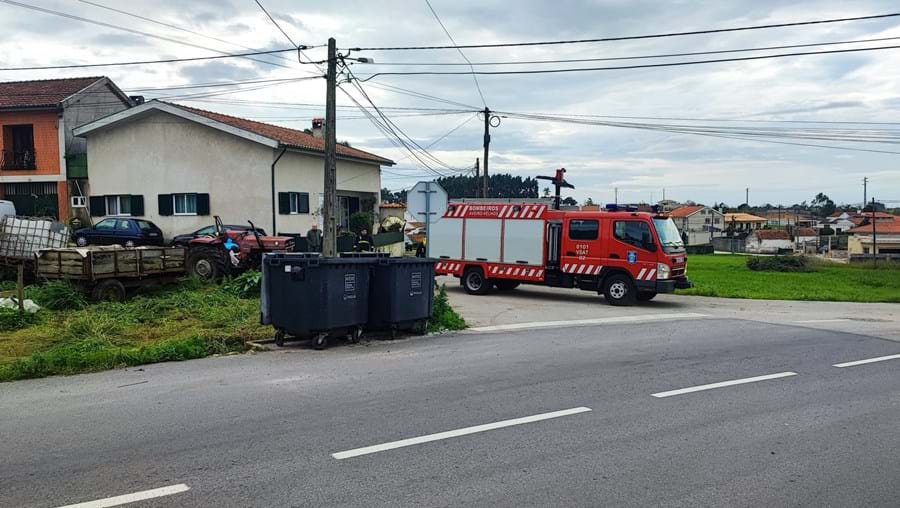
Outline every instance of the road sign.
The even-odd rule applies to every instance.
[[[426,231],[426,258],[430,253],[430,225],[440,219],[447,209],[448,203],[448,196],[445,190],[436,182],[418,182],[407,194],[407,211],[424,222]]]

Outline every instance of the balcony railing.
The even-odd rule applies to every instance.
[[[32,170],[36,169],[35,158],[35,152],[32,150],[3,150],[0,153],[0,170]]]

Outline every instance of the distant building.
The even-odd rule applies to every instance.
[[[750,233],[745,240],[745,246],[746,252],[760,254],[775,254],[785,251],[793,251],[794,245],[788,233],[783,230],[757,230]]]
[[[813,215],[805,211],[789,209],[777,209],[773,210],[768,210],[762,213],[769,226],[783,227],[792,226],[813,227],[818,223],[818,219]]]
[[[736,213],[726,213],[724,216],[726,231],[730,231],[740,235],[745,235],[750,232],[763,228],[767,222],[766,218],[761,217],[747,213],[738,212]]]
[[[657,202],[657,206],[658,206],[661,212],[667,213],[679,208],[687,206],[683,204],[674,200],[664,199]]]
[[[670,212],[669,214],[681,234],[686,245],[703,245],[710,244],[714,238],[723,236],[724,214],[712,208],[702,205],[680,207]]]
[[[849,255],[874,254],[888,254],[900,258],[900,217],[893,220],[876,221],[873,234],[873,227],[871,223],[851,229],[846,233],[850,235],[848,239],[848,251]]]

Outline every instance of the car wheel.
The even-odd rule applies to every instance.
[[[626,275],[617,273],[609,276],[605,280],[603,292],[608,303],[615,306],[629,306],[634,304],[637,298],[636,289],[630,277]]]
[[[466,292],[470,294],[481,295],[489,293],[492,287],[492,283],[484,277],[482,269],[477,267],[469,267],[464,273],[462,279],[462,284]]]
[[[75,242],[77,246],[82,247],[86,247],[89,243],[87,238],[83,236],[79,236],[75,238]]]

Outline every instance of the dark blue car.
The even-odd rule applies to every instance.
[[[74,232],[75,244],[81,247],[89,245],[122,245],[128,247],[147,245],[164,245],[163,232],[153,223],[144,219],[124,218],[106,218],[97,223],[92,227],[79,229]]]

